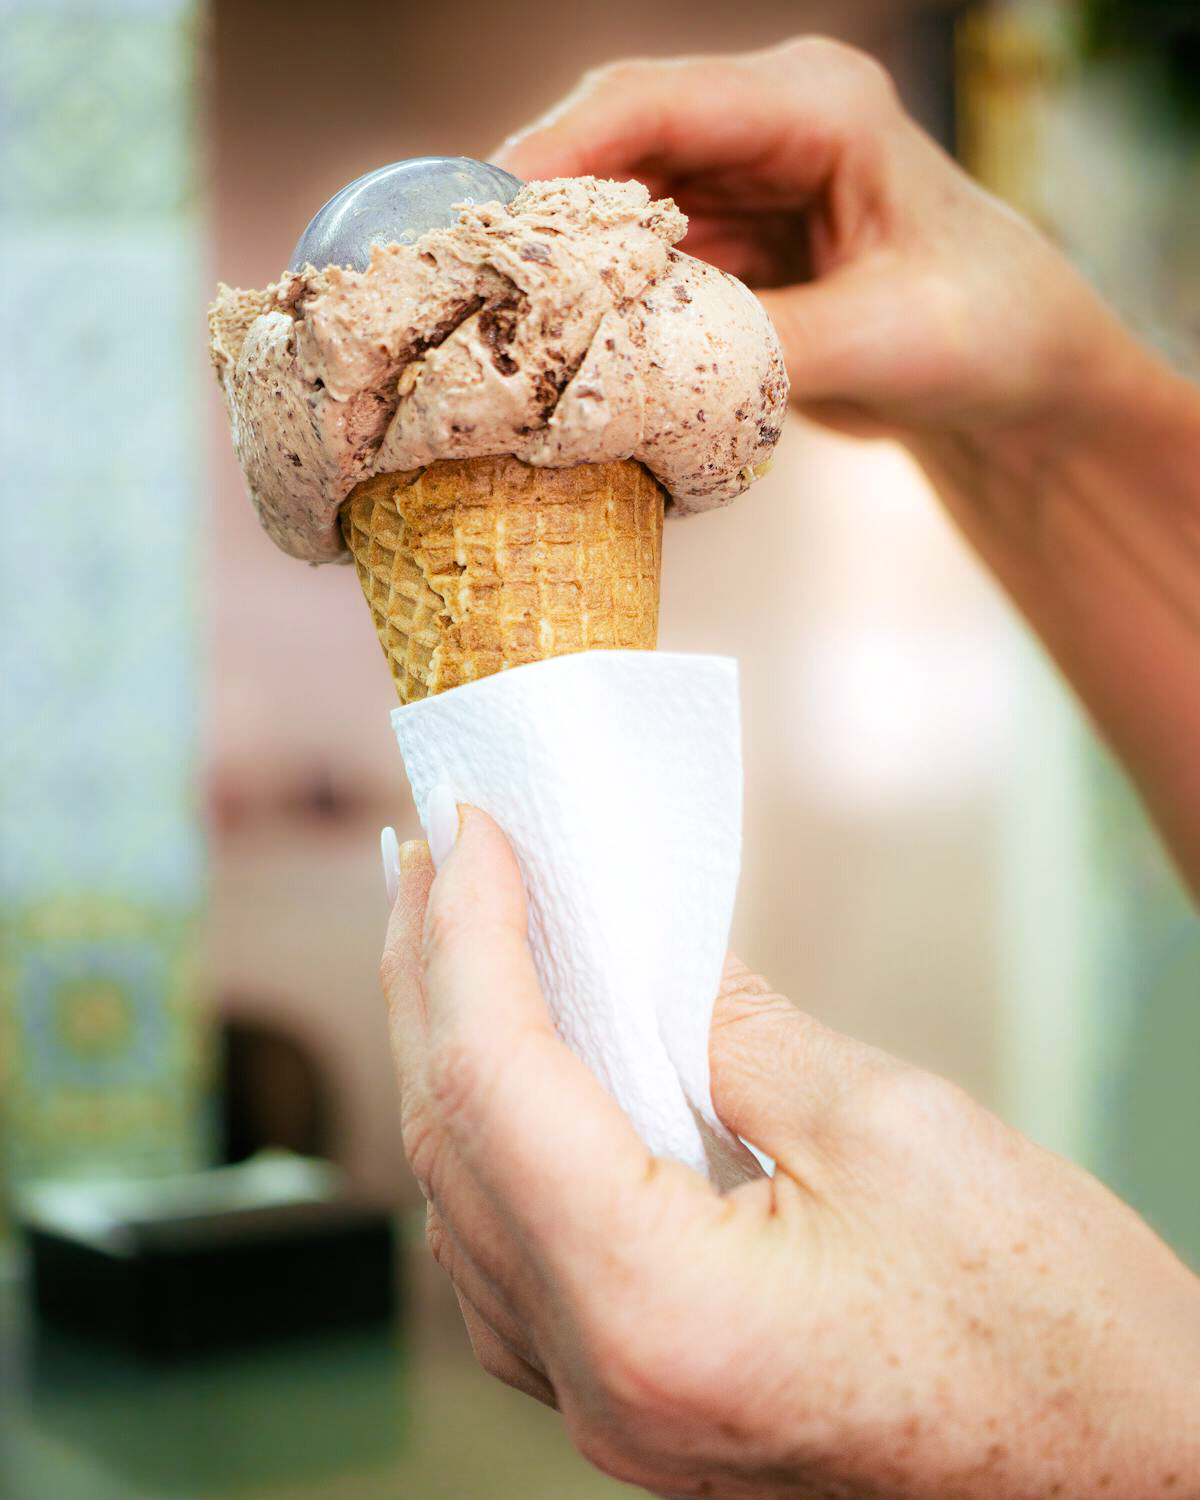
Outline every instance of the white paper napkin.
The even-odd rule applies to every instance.
[[[561,1036],[612,1093],[654,1153],[680,1159],[724,1185],[748,1175],[745,1154],[717,1119],[710,1092],[708,1033],[729,933],[740,863],[742,779],[737,662],[722,657],[608,650],[567,655],[503,672],[395,710],[391,718],[423,824],[429,791],[444,781],[459,801],[481,807],[501,825],[517,852],[528,900],[531,947],[544,992]]]

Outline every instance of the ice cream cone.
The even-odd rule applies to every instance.
[[[592,648],[652,649],[656,645],[664,492],[640,462],[624,460],[546,469],[506,456],[438,461],[418,471],[377,476],[356,485],[340,509],[341,525],[401,700],[407,703],[513,666]]]

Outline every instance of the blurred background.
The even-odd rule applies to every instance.
[[[617,1491],[574,1458],[554,1419],[476,1372],[450,1294],[421,1254],[418,1195],[404,1167],[376,966],[385,916],[377,831],[419,831],[387,718],[394,693],[352,570],[304,568],[272,548],[248,504],[205,351],[204,309],[217,280],[260,287],[277,276],[308,217],[344,182],[387,160],[432,152],[480,155],[559,96],[584,68],[623,55],[750,49],[814,30],[862,44],[889,65],[911,110],[989,186],[1037,219],[1167,358],[1200,374],[1200,40],[1191,6],[1102,0],[1012,0],[970,5],[901,0],[697,0],[683,8],[617,0],[598,6],[384,0],[0,0],[0,337],[0,1132],[0,1493],[22,1500],[64,1496],[581,1497]],[[824,434],[792,418],[772,474],[730,510],[668,527],[661,645],[739,657],[745,722],[746,839],[735,943],[745,959],[824,1021],[951,1076],[1016,1125],[1100,1174],[1200,1266],[1200,928],[1128,787],[901,452]],[[397,1211],[401,1310],[321,1334],[282,1325],[255,1347],[154,1368],[130,1351],[37,1330],[29,1269],[65,1215],[96,1224],[113,1181],[220,1180],[294,1243],[292,1187],[235,1174],[273,1147],[335,1167],[303,1189],[345,1243],[345,1204]]]

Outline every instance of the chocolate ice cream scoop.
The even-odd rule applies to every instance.
[[[316,562],[346,558],[340,510],[355,487],[374,477],[412,473],[444,461],[505,458],[546,470],[635,460],[653,475],[678,515],[722,505],[746,489],[766,464],[778,437],[789,390],[779,342],[759,301],[737,279],[675,248],[688,221],[671,199],[653,200],[644,184],[580,177],[524,184],[479,162],[398,163],[337,195],[304,233],[289,271],[261,292],[221,287],[211,312],[212,356],[227,400],[236,450],[263,524],[284,551]]]
[[[318,270],[334,265],[366,271],[373,245],[411,244],[428,230],[450,226],[457,220],[461,206],[490,202],[509,203],[522,185],[519,179],[495,166],[466,157],[429,156],[398,161],[364,174],[340,190],[319,210],[302,233],[287,266],[294,273],[309,265]]]

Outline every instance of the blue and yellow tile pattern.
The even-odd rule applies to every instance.
[[[198,1013],[196,934],[203,869],[196,796],[197,720],[196,604],[200,353],[195,129],[196,15],[187,0],[0,0],[0,239],[6,248],[0,286],[0,515],[0,1185],[34,1176],[154,1173],[194,1166],[205,1158],[205,1035]]]

